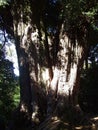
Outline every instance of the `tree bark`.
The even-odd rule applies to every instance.
[[[74,36],[70,38],[67,34],[66,32],[62,33],[64,28],[64,26],[62,26],[63,28],[61,31],[60,38],[60,42],[59,44],[61,49],[59,51],[57,55],[58,61],[53,72],[53,78],[50,84],[50,93],[48,93],[48,104],[49,102],[48,107],[49,105],[48,113],[50,110],[50,115],[55,113],[60,116],[62,116],[67,106],[67,109],[70,105],[74,107],[75,106],[78,104],[78,96],[79,90],[80,76],[84,61],[85,57],[86,48],[85,47],[85,41],[81,39],[80,38],[80,42],[77,38],[76,40],[76,33],[75,35],[71,34],[70,35]],[[79,43],[83,42],[84,44],[83,46]],[[73,40],[74,38],[74,42],[73,44]]]
[[[32,119],[34,122],[36,118],[38,123],[39,121],[39,108],[40,110],[39,100],[40,100],[38,95],[41,90],[40,84],[39,83],[39,74],[43,66],[44,70],[42,73],[46,72],[46,68],[48,68],[49,81],[47,95],[47,104],[46,108],[47,112],[46,117],[55,116],[53,115],[60,117],[64,117],[67,113],[68,108],[76,106],[78,103],[78,96],[79,88],[80,76],[84,60],[86,50],[85,47],[85,42],[86,38],[82,34],[81,37],[83,38],[78,37],[78,35],[73,27],[70,27],[73,29],[69,32],[68,32],[64,29],[66,28],[65,23],[61,25],[63,26],[58,30],[57,39],[55,39],[56,44],[55,51],[55,55],[51,57],[50,54],[50,47],[52,44],[52,42],[50,43],[51,45],[49,45],[48,40],[47,27],[44,23],[44,28],[43,30],[44,34],[43,39],[45,55],[44,57],[46,57],[45,61],[46,65],[42,64],[41,66],[39,59],[39,55],[41,55],[39,49],[39,44],[42,42],[39,42],[38,38],[35,34],[39,36],[38,32],[37,26],[36,26],[34,31],[33,29],[33,25],[29,24],[29,21],[27,21],[28,25],[23,24],[23,19],[21,18],[18,22],[16,17],[15,19],[14,28],[17,53],[19,62],[20,78],[20,109],[22,111],[29,112]],[[46,79],[45,75],[42,79],[41,77],[40,80],[43,84],[43,80],[47,80]],[[39,30],[40,32],[40,40],[42,40],[41,35],[41,30]],[[40,21],[37,21],[37,25],[38,23],[40,24]],[[44,109],[43,106],[41,110]],[[47,85],[46,82],[45,85]]]

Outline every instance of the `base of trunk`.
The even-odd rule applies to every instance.
[[[69,105],[71,106],[65,108],[63,111],[63,112],[60,116],[55,115],[57,114],[60,115],[58,114],[59,112],[59,108],[58,111],[56,109],[56,113],[54,112],[55,113],[46,118],[44,122],[41,123],[38,129],[39,130],[74,130],[72,129],[77,130],[79,126],[79,129],[81,130],[85,129],[86,130],[86,126],[89,130],[90,127],[90,129],[92,128],[92,124],[90,120],[90,118],[88,118],[88,116],[84,114],[79,105],[73,106]]]

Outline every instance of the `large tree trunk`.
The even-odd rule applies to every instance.
[[[59,52],[58,53],[58,62],[56,66],[54,68],[53,78],[51,82],[50,87],[49,95],[48,96],[50,101],[51,96],[52,98],[50,102],[49,107],[49,108],[54,105],[54,102],[58,102],[54,108],[59,107],[59,113],[62,105],[62,104],[66,105],[77,105],[78,103],[77,99],[78,95],[79,85],[81,70],[83,65],[84,59],[85,48],[82,47],[84,46],[79,45],[79,44],[76,38],[75,41],[74,46],[71,40],[65,32],[61,37],[60,35],[60,45],[59,47],[61,48]],[[53,108],[51,111],[55,112],[54,111]],[[58,105],[60,105],[61,103],[61,106]]]
[[[23,125],[23,121],[26,120],[26,124],[29,120],[29,125],[31,125],[30,122],[39,123],[39,117],[41,120],[41,114],[43,113],[44,115],[45,111],[42,108],[42,106],[45,106],[44,108],[46,107],[45,104],[45,96],[42,91],[40,85],[39,87],[41,80],[41,71],[39,64],[40,63],[39,58],[39,48],[38,33],[37,29],[27,21],[28,25],[23,22],[23,7],[20,5],[17,9],[17,2],[15,1],[14,7],[13,18],[13,22],[14,32],[15,42],[18,59],[20,76],[19,75],[20,83],[20,101],[19,110],[20,116],[14,118],[18,118],[18,120],[20,120],[19,124],[17,124],[16,128],[17,127],[24,127]],[[41,108],[39,109],[38,103],[39,105],[40,103]],[[41,100],[43,100],[43,103],[41,103]],[[22,126],[18,126],[20,123],[21,125]],[[19,17],[20,13],[22,15]],[[22,121],[20,118],[21,118],[22,115]],[[16,10],[15,11],[14,9],[16,8]],[[28,127],[27,125],[26,127]]]
[[[59,39],[60,39],[59,46],[59,50],[57,54],[57,60],[55,65],[53,68],[53,77],[49,85],[48,93],[47,98],[47,116],[48,116],[44,122],[40,125],[39,130],[45,130],[59,129],[58,127],[60,124],[61,123],[59,119],[61,119],[66,120],[66,117],[70,118],[68,119],[67,120],[68,122],[73,123],[74,123],[74,117],[76,122],[80,120],[83,116],[83,114],[81,108],[80,108],[78,100],[80,77],[84,62],[84,61],[86,54],[87,49],[85,40],[84,35],[81,35],[81,39],[77,37],[77,32],[74,36],[74,33],[70,32],[69,34],[63,31],[64,30],[64,26],[62,26],[61,33]],[[55,126],[51,123],[54,122]],[[73,124],[70,124],[70,125],[71,126]],[[65,33],[62,33],[63,32]]]
[[[39,24],[38,26],[38,22],[40,25],[40,21],[37,21],[37,25],[34,30],[34,26],[31,24],[33,20],[30,18],[31,22],[27,21],[28,25],[26,25],[23,21],[23,14],[20,15],[22,16],[18,19],[14,13],[14,23],[15,41],[19,64],[20,76],[20,112],[24,112],[29,114],[29,118],[34,122],[39,123],[39,114],[47,114],[45,115],[48,119],[48,117],[56,116],[60,118],[62,117],[62,118],[67,114],[67,110],[72,107],[74,107],[78,105],[78,96],[79,88],[80,76],[84,61],[85,57],[86,48],[85,43],[86,37],[84,37],[84,34],[80,34],[82,38],[78,37],[79,35],[76,30],[71,26],[72,30],[68,31],[65,30],[66,27],[63,23],[61,29],[57,30],[59,32],[58,33],[55,37],[55,39],[53,43],[51,39],[50,39],[47,33],[47,28],[45,24],[43,24],[45,29],[41,30]],[[40,82],[46,85],[44,89],[45,89],[46,95],[44,97],[41,88],[40,84],[41,86]],[[54,43],[54,55],[51,56],[51,47]],[[44,102],[46,97],[46,96],[47,94],[47,104],[46,107]],[[46,127],[42,125],[39,129],[40,129],[44,130]],[[42,52],[43,51],[44,51],[44,59],[42,56],[41,58]],[[47,79],[47,74],[46,72],[48,69],[48,77]],[[19,13],[17,9],[16,14]],[[38,37],[38,35],[40,37],[40,41]],[[44,50],[42,47],[43,46]]]

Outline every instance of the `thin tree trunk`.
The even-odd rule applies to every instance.
[[[32,108],[31,104],[32,96],[31,89],[30,76],[29,67],[30,69],[29,60],[28,51],[30,42],[27,42],[30,40],[32,27],[31,26],[29,23],[26,27],[25,24],[23,22],[24,10],[23,8],[25,7],[20,4],[19,6],[19,10],[17,7],[18,7],[17,4],[18,4],[17,1],[12,1],[14,2],[12,11],[13,19],[14,34],[15,40],[15,44],[18,58],[19,70],[20,74],[19,78],[20,84],[20,111],[23,111],[30,114],[32,113]],[[16,7],[16,11],[15,9]],[[19,16],[20,14],[20,18]]]
[[[28,55],[25,49],[26,48],[22,48],[21,45],[23,41],[21,41],[19,36],[15,36],[16,48],[18,56],[19,69],[20,75],[19,77],[20,81],[20,102],[21,106],[20,104],[21,108],[20,107],[21,111],[29,112],[30,114],[31,110],[31,90],[30,79],[29,70],[29,66]]]

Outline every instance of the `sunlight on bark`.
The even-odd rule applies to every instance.
[[[37,122],[35,123],[39,123],[38,113],[38,109],[39,109],[38,105],[34,102],[33,104],[32,102],[33,110],[32,117],[32,121]]]
[[[73,85],[74,87],[75,83],[77,74],[77,65],[75,63],[71,69],[70,76],[69,74],[70,78],[69,76],[69,83],[68,81],[69,84],[69,88],[72,95]]]
[[[38,43],[38,39],[39,35],[38,33],[38,29],[35,30],[35,31],[31,33],[31,38],[32,42],[37,43]]]
[[[66,34],[64,34],[60,40],[61,49],[58,54],[58,55],[59,60],[60,58],[61,64],[59,71],[58,90],[58,94],[63,95],[61,94],[65,95],[69,95],[69,93],[72,94],[73,88],[75,86],[77,75],[78,77],[77,73],[79,68],[78,67],[79,62],[83,55],[83,50],[82,46],[79,45],[77,41],[76,41],[75,45],[76,44],[74,48],[71,42]],[[57,72],[54,72],[54,76],[55,74]],[[70,62],[71,59],[71,64]],[[57,80],[55,77],[56,80],[54,82]],[[55,87],[55,84],[54,85]]]
[[[23,22],[21,20],[18,25],[18,35],[20,36],[24,34],[24,30],[25,26]]]
[[[27,45],[29,39],[30,40],[31,39],[32,27],[30,23],[27,23],[29,24],[25,27],[24,32],[21,36],[23,36],[22,41],[20,45],[22,48],[26,48],[30,45]],[[22,33],[22,32],[21,31],[21,33]]]
[[[27,114],[28,110],[25,104],[22,103],[21,106],[20,111],[22,112],[26,112]]]
[[[52,88],[51,86],[51,90],[55,91],[57,87],[58,80],[59,76],[59,70],[56,68],[55,68],[53,73],[54,73],[53,79],[52,79],[51,84]]]

